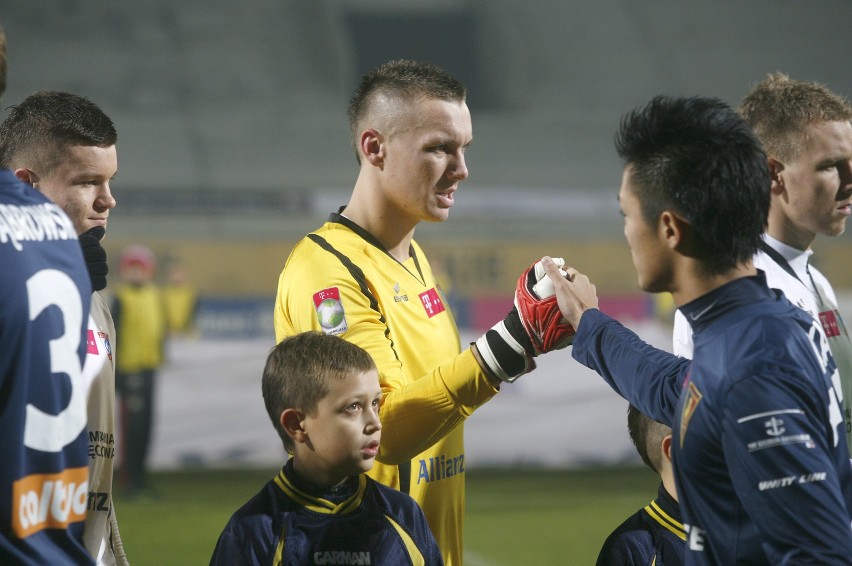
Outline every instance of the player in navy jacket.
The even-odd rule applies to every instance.
[[[349,565],[370,564],[443,566],[444,562],[422,510],[410,496],[379,483],[366,476],[378,452],[381,430],[378,409],[382,394],[374,361],[365,350],[339,337],[318,332],[307,332],[286,338],[271,351],[264,370],[262,388],[267,411],[287,450],[293,455],[279,474],[232,516],[219,539],[210,564],[215,565]]]
[[[100,365],[83,366],[87,351],[86,332],[92,290],[74,225],[61,209],[30,186],[18,180],[11,171],[0,169],[0,528],[0,564],[89,564],[94,562],[81,541],[88,497],[87,464],[86,405],[90,382]],[[0,29],[0,95],[5,88],[5,37]]]
[[[0,389],[3,393],[0,403],[0,563],[86,564],[92,561],[81,541],[88,496],[86,413],[90,379],[83,372],[91,287],[74,227],[62,210],[31,187],[17,180],[10,170],[0,170],[0,346]]]
[[[677,489],[687,531],[687,564],[852,564],[852,473],[842,425],[842,405],[836,368],[820,326],[767,285],[751,263],[768,216],[770,183],[765,154],[750,129],[735,112],[716,99],[659,97],[625,117],[616,146],[627,163],[618,199],[625,219],[624,230],[642,289],[652,292],[669,291],[694,328],[695,356],[692,362],[650,347],[616,321],[598,311],[595,289],[586,276],[569,267],[566,279],[548,257],[542,260],[564,316],[576,329],[572,356],[599,373],[623,396],[649,416],[672,425]]]

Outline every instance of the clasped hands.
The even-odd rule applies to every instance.
[[[583,312],[598,305],[595,287],[586,276],[572,268],[566,267],[563,259],[546,256],[525,271],[518,280],[514,297],[514,307],[503,320],[498,323],[476,341],[475,349],[483,366],[495,377],[505,382],[511,382],[535,368],[534,356],[554,350],[564,348],[570,345]]]

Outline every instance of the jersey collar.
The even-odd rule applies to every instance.
[[[312,511],[322,514],[345,514],[355,511],[360,505],[363,499],[367,484],[366,476],[362,474],[351,477],[341,486],[334,488],[322,489],[309,483],[295,474],[291,457],[274,480],[278,488],[294,501]],[[343,487],[342,491],[339,487]]]
[[[380,250],[408,271],[404,264],[391,255],[381,242],[370,233],[350,219],[344,216],[342,213],[346,206],[341,206],[337,213],[331,213],[327,221],[340,224],[353,231],[368,243]],[[410,244],[409,249],[409,254],[413,260],[416,269],[421,283],[425,284],[425,280],[414,246]],[[413,276],[417,276],[412,273]]]
[[[680,309],[687,319],[695,332],[736,308],[746,305],[771,296],[771,292],[767,284],[765,273],[759,269],[757,275],[739,278],[717,288],[680,307]]]

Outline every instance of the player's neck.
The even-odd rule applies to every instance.
[[[662,473],[661,478],[663,486],[668,493],[675,501],[679,501],[678,499],[675,481],[674,477],[673,472],[670,467],[667,473]]]
[[[381,243],[391,256],[401,262],[409,259],[410,242],[413,238],[416,222],[407,221],[400,218],[398,214],[379,203],[369,206],[353,198],[343,211],[343,215],[368,232]]]
[[[675,304],[679,307],[692,301],[724,285],[740,278],[754,276],[757,272],[752,262],[748,261],[737,265],[736,267],[722,274],[709,274],[702,270],[700,264],[691,265],[680,277],[675,277],[673,287],[671,291]]]
[[[314,486],[319,489],[323,490],[332,488],[345,482],[351,476],[345,475],[341,475],[334,471],[326,469],[305,457],[293,457],[293,472],[304,483]]]
[[[813,242],[816,236],[814,233],[799,228],[785,217],[776,217],[770,216],[769,224],[766,233],[773,238],[789,246],[803,251],[809,249]]]

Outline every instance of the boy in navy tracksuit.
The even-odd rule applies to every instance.
[[[231,517],[218,542],[210,563],[224,565],[355,564],[444,565],[441,555],[421,509],[409,496],[372,480],[364,474],[372,465],[378,451],[381,429],[378,410],[382,395],[374,362],[363,349],[338,337],[317,332],[307,332],[283,340],[271,351],[263,374],[262,391],[267,410],[286,449],[294,455],[276,477]]]
[[[628,429],[630,437],[644,463],[661,477],[656,499],[627,519],[609,535],[602,547],[597,560],[597,566],[679,566],[684,564],[685,544],[686,535],[677,498],[671,455],[672,447],[672,432],[671,428],[648,417],[631,404],[628,409]]]

